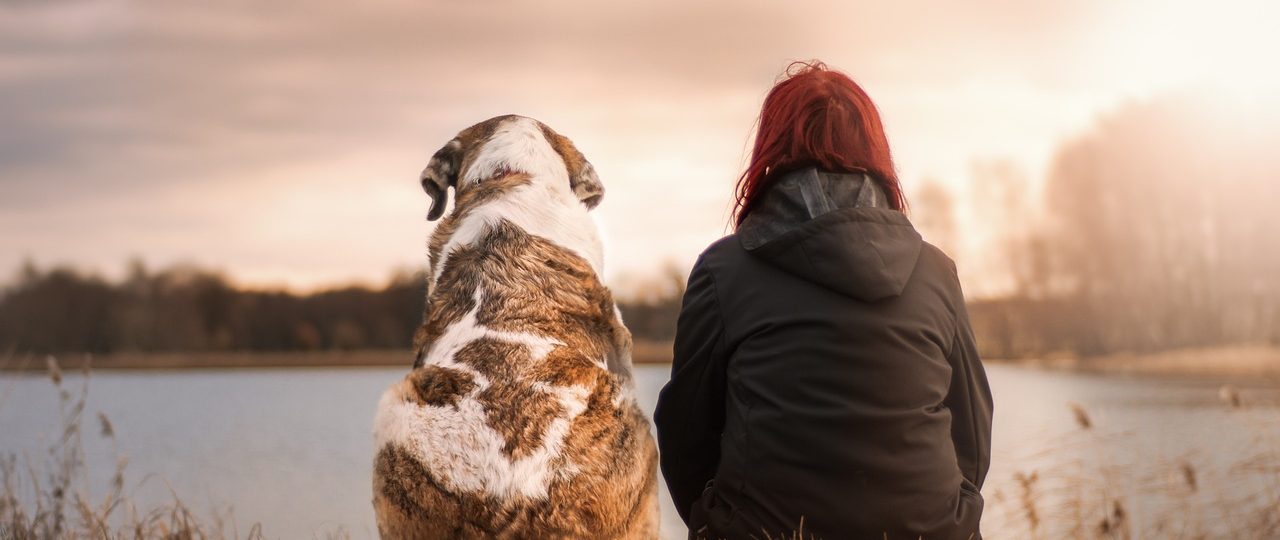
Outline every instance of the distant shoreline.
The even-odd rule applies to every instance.
[[[986,358],[987,364],[1016,366],[1072,372],[1112,375],[1190,377],[1260,378],[1280,380],[1280,346],[1257,345],[1186,349],[1144,355],[1124,354],[1089,357],[1057,357],[1014,359]],[[262,368],[411,367],[414,354],[408,349],[374,349],[349,351],[223,352],[122,353],[103,355],[67,354],[55,356],[59,364],[65,370],[82,369],[87,358],[95,370],[114,370],[249,369]],[[633,362],[637,364],[668,364],[671,359],[671,344],[667,342],[637,341],[633,348]],[[0,372],[45,371],[45,356],[16,355],[0,362]]]
[[[1085,357],[1061,357],[1014,359],[987,359],[987,363],[1019,366],[1075,372],[1115,375],[1188,377],[1249,378],[1280,379],[1280,347],[1267,345],[1233,345],[1203,348],[1187,348],[1148,354],[1119,354]]]
[[[407,369],[413,364],[413,352],[408,349],[371,349],[350,351],[293,351],[271,352],[236,351],[204,351],[149,353],[119,353],[102,355],[64,354],[54,356],[61,368],[70,371],[83,369],[86,359],[94,370],[150,370],[280,368],[381,367],[402,367]],[[639,341],[633,347],[633,362],[644,364],[664,364],[670,362],[671,348],[670,343]],[[0,372],[45,371],[47,364],[43,355],[15,355],[0,361]]]

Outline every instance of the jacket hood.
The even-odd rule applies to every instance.
[[[746,251],[792,274],[863,301],[874,301],[900,295],[915,268],[922,244],[921,237],[904,214],[891,208],[881,188],[866,174],[833,173],[807,168],[785,174],[774,182],[738,228],[738,241]]]

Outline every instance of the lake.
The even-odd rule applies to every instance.
[[[104,412],[115,426],[119,454],[129,459],[128,482],[135,499],[140,504],[167,500],[170,487],[194,510],[231,509],[241,532],[259,521],[270,538],[311,538],[344,528],[354,538],[377,537],[370,501],[371,425],[375,404],[383,389],[403,375],[404,369],[328,368],[275,370],[101,371],[91,375],[84,440],[92,479],[104,485],[116,460],[109,441],[98,436],[96,413]],[[1143,494],[1153,481],[1177,486],[1176,470],[1189,463],[1197,470],[1189,488],[1202,498],[1214,488],[1236,497],[1246,489],[1229,475],[1246,451],[1275,449],[1280,385],[1272,381],[1238,381],[1111,377],[996,365],[988,368],[996,404],[993,464],[984,492],[989,503],[983,529],[990,538],[1017,537],[1025,511],[1016,501],[1030,489],[1040,489],[1052,501],[1056,472],[1078,486],[1093,471],[1106,482],[1101,488],[1143,502],[1126,510],[1133,520],[1160,519],[1162,498]],[[58,435],[58,402],[47,376],[40,375],[0,374],[0,453],[16,452],[40,463],[47,447]],[[670,367],[640,364],[636,378],[643,406],[650,412]],[[664,491],[663,537],[683,538],[684,531]],[[1249,406],[1233,410],[1220,399],[1220,388],[1230,381]],[[1082,430],[1071,403],[1086,413],[1091,428]],[[77,389],[83,378],[68,372],[63,386]],[[1030,482],[1017,474],[1036,471],[1038,480]]]

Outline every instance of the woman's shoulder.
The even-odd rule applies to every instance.
[[[723,257],[728,255],[732,251],[740,251],[742,250],[736,233],[731,233],[711,243],[701,253],[700,258],[713,257]]]
[[[963,304],[964,300],[963,289],[959,277],[956,262],[941,249],[927,242],[923,242],[917,265],[917,273],[925,276],[943,291],[943,297],[947,299],[948,306],[953,312]],[[928,271],[920,272],[922,268]]]
[[[747,253],[740,243],[737,234],[728,234],[713,242],[700,253],[694,267],[708,269],[721,268],[725,265],[738,263]]]
[[[956,264],[953,259],[949,256],[940,248],[926,241],[923,241],[918,264],[928,264],[945,271],[953,276],[957,274]]]

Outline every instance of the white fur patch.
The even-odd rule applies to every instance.
[[[567,170],[564,161],[547,140],[537,122],[528,118],[517,118],[502,124],[486,142],[459,181],[459,189],[483,181],[504,170],[527,173],[531,176],[530,183],[515,189],[496,200],[472,209],[458,226],[441,250],[437,265],[432,270],[432,283],[439,279],[453,250],[473,243],[498,222],[505,219],[529,234],[543,238],[584,258],[599,276],[603,276],[603,246],[597,224],[570,188]]]
[[[486,338],[524,345],[535,359],[542,359],[561,342],[533,334],[498,331],[479,326],[476,316],[483,299],[479,289],[475,294],[475,308],[459,321],[450,326],[426,353],[425,363],[466,372],[473,377],[477,387],[457,401],[457,407],[420,406],[406,393],[414,391],[403,381],[394,385],[381,396],[375,421],[375,443],[377,448],[396,443],[451,488],[460,492],[484,493],[504,500],[519,496],[534,499],[546,499],[551,481],[570,477],[577,467],[551,468],[552,463],[562,455],[563,446],[573,420],[586,409],[590,389],[578,386],[561,387],[541,383],[534,386],[559,402],[565,413],[551,422],[544,434],[541,446],[526,456],[512,460],[501,451],[507,441],[488,425],[488,417],[477,395],[492,383],[478,371],[455,360],[455,354],[467,344],[477,339]]]
[[[459,188],[464,189],[472,184],[492,177],[501,170],[521,171],[548,181],[558,181],[568,191],[569,185],[566,165],[559,153],[550,145],[537,121],[527,117],[516,117],[502,123],[487,139],[469,167],[459,179]]]

